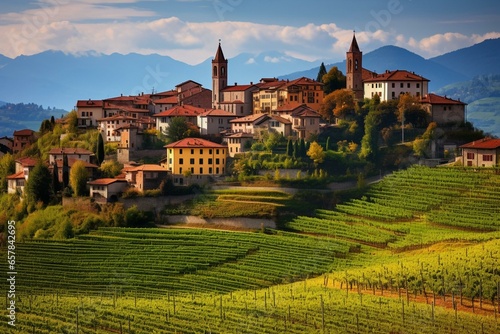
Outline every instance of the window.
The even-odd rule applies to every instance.
[[[199,160],[199,164],[202,165],[204,162],[203,158],[200,158]]]
[[[179,164],[182,165],[183,163],[183,158],[180,158],[179,160]]]
[[[212,154],[212,149],[209,149],[209,154]]]
[[[213,172],[212,167],[210,167],[209,170],[209,174],[212,174]]]
[[[191,149],[191,154],[194,154],[194,149]]]
[[[211,158],[208,159],[208,163],[209,165],[213,164],[213,159]]]
[[[216,165],[220,164],[220,162],[219,158],[216,158],[215,162],[216,161],[215,163],[218,164]]]
[[[219,149],[216,149],[216,154],[219,154]]]
[[[400,83],[400,88],[403,88],[404,86],[404,84],[402,83]]]
[[[484,154],[483,157],[483,161],[487,161],[492,162],[493,160],[493,155],[491,154]]]
[[[392,88],[395,88],[395,83],[392,83]]]
[[[198,173],[203,174],[203,169],[204,168],[200,167],[200,172]]]
[[[183,149],[180,149],[179,153],[182,154],[183,154]]]
[[[467,159],[472,160],[470,159],[474,159],[475,155],[474,153],[467,153]]]
[[[195,163],[195,159],[193,158],[190,159],[190,164],[194,164]]]
[[[420,88],[420,83],[416,83],[416,88]]]
[[[393,90],[392,95],[393,100],[395,97],[395,92]]]

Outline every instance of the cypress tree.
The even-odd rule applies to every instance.
[[[323,82],[323,76],[328,73],[327,72],[326,68],[323,62],[322,62],[320,66],[316,81],[319,82]]]
[[[293,156],[293,144],[290,138],[287,143],[287,148],[286,152],[287,156]]]
[[[98,139],[96,151],[97,164],[100,166],[104,159],[105,152],[104,147],[104,141],[101,133],[99,131],[98,138]]]
[[[53,166],[52,177],[52,187],[55,194],[61,190],[61,185],[59,181],[58,170],[57,162],[54,162]]]
[[[296,140],[293,145],[293,157],[297,159],[300,155],[299,148],[299,144],[298,140]]]
[[[299,155],[302,157],[305,157],[306,155],[306,151],[307,153],[305,143],[305,141],[303,137],[300,141],[299,146],[299,153],[300,151]]]
[[[51,184],[52,181],[49,169],[40,161],[39,161],[30,173],[29,178],[26,185],[26,193],[29,203],[35,204],[40,201],[44,203],[45,205],[49,203],[52,194],[50,189],[52,189]]]
[[[326,151],[330,150],[330,137],[327,137],[325,148],[325,152]]]
[[[69,183],[69,166],[68,159],[67,155],[63,154],[63,164],[62,168],[63,184],[63,188],[64,188],[68,187]]]

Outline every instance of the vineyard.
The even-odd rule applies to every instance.
[[[175,227],[139,229],[125,228],[104,228],[67,240],[33,240],[17,244],[17,326],[14,332],[7,324],[7,312],[2,313],[0,331],[18,333],[494,333],[500,332],[499,306],[500,299],[500,177],[494,173],[451,168],[412,167],[395,173],[372,185],[362,198],[339,204],[333,210],[317,209],[313,215],[298,215],[288,221],[284,230],[263,230],[248,232]],[[207,193],[199,204],[184,207],[177,210],[199,210],[208,216],[234,216],[231,204],[238,213],[258,217],[273,217],[280,210],[299,205],[291,195],[277,191],[231,191]]]

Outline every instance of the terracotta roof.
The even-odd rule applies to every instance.
[[[164,147],[169,148],[225,148],[226,146],[220,144],[214,143],[204,139],[198,138],[186,138],[170,144],[169,144]]]
[[[500,139],[486,138],[484,138],[479,140],[468,143],[461,146],[459,147],[461,148],[465,148],[484,149],[496,149],[500,148]]]
[[[169,109],[154,115],[152,116],[155,117],[176,117],[178,116],[183,117],[194,117],[206,111],[206,109],[192,106],[190,105],[184,105],[180,106],[175,106]]]
[[[269,81],[271,80],[262,82],[259,86],[259,90],[274,89],[275,89],[279,88],[287,84],[287,81],[283,80],[279,80],[275,79],[276,80]]]
[[[292,122],[288,119],[285,118],[278,115],[269,115],[269,117],[281,123],[286,124],[291,124]]]
[[[54,148],[49,151],[49,155],[70,154],[75,155],[73,154],[93,155],[94,155],[94,153],[88,150],[81,148]]]
[[[350,48],[348,52],[361,52],[358,45],[355,35],[354,33]]]
[[[24,173],[24,171],[20,171],[20,172],[10,175],[5,178],[9,179],[23,179],[25,178]]]
[[[247,84],[249,85],[240,85],[228,86],[221,91],[224,92],[241,91],[245,91],[253,87],[257,87],[256,86],[252,84]]]
[[[103,106],[103,101],[101,100],[94,100],[88,99],[90,100],[78,100],[76,106],[80,108],[83,107],[98,107],[102,108]]]
[[[376,74],[374,77],[364,80],[364,82],[371,82],[392,81],[431,81],[418,75],[413,72],[411,72],[404,70],[396,70],[394,71],[387,71],[381,74]]]
[[[26,157],[18,159],[14,162],[20,163],[23,167],[33,167],[36,165],[37,161],[36,159],[29,157]]]
[[[168,97],[162,98],[154,100],[154,103],[157,104],[176,104],[178,103],[178,99],[177,96],[170,96]]]
[[[370,79],[377,75],[377,73],[373,71],[368,70],[364,68],[362,68],[362,81],[364,81],[368,79]]]
[[[233,123],[243,123],[254,122],[259,119],[268,115],[263,113],[262,113],[260,114],[254,114],[247,116],[234,119],[229,122]]]
[[[143,113],[147,113],[150,111],[147,109],[136,108],[128,105],[118,105],[107,103],[106,104],[104,108],[105,109],[117,109],[123,111],[130,112]]]
[[[199,86],[201,86],[203,85],[199,83],[192,80],[189,80],[185,81],[175,86],[175,87],[179,87],[188,83],[190,83],[190,82],[195,84]]]
[[[151,164],[144,164],[136,167],[128,168],[126,170],[127,174],[128,172],[147,171],[152,171],[167,172],[168,170],[159,165]]]
[[[20,130],[14,131],[13,136],[31,136],[36,132],[30,129],[22,129],[24,130]]]
[[[301,105],[292,110],[292,112],[291,116],[294,117],[309,117],[320,118],[320,116],[318,112],[308,106],[304,104],[302,105]]]
[[[128,182],[124,179],[110,178],[101,178],[103,179],[98,179],[88,182],[89,185],[108,185],[112,184],[116,182],[123,182],[127,183]]]
[[[210,109],[205,112],[199,115],[199,116],[206,117],[210,116],[217,117],[236,117],[235,114],[231,113],[231,112],[220,109]]]
[[[455,100],[447,97],[445,96],[440,96],[435,94],[429,93],[429,94],[422,98],[420,102],[423,103],[435,104],[442,105],[465,105],[467,104],[459,100]]]
[[[121,96],[109,98],[102,100],[105,101],[132,101],[137,97],[135,96],[125,96],[121,95]]]
[[[315,85],[319,85],[323,86],[324,84],[315,80],[309,78],[303,77],[293,80],[290,81],[286,83],[286,86],[299,85],[308,85],[312,84]]]
[[[226,60],[223,53],[220,42],[219,43],[218,48],[216,52],[215,59],[214,57],[213,62],[222,62],[226,61]]]

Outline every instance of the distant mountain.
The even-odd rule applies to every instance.
[[[500,39],[489,39],[478,44],[439,56],[429,59],[443,66],[447,67],[464,75],[471,79],[476,76],[485,74],[500,74]]]
[[[190,79],[198,82],[211,90],[211,58],[194,67],[166,56],[130,54],[126,55],[118,54],[104,55],[91,52],[78,56],[56,51],[47,51],[31,56],[20,56],[14,59],[0,57],[0,99],[15,102],[33,101],[44,106],[52,106],[71,110],[78,99],[102,99],[122,94],[128,95],[173,89],[176,85]],[[243,54],[229,60],[228,76],[231,81],[243,83],[260,80],[262,76],[274,76],[294,70],[312,66],[312,63],[290,57],[278,52],[270,52],[257,55]]]
[[[405,49],[394,46],[385,46],[363,55],[363,67],[367,69],[381,74],[387,70],[393,70],[402,69],[414,72],[430,80],[429,87],[429,91],[434,91],[448,84],[469,79],[469,77],[431,60],[427,60],[420,56]],[[316,78],[319,70],[319,66],[305,71],[293,73],[281,77],[285,79],[292,79],[304,76],[312,78]],[[345,61],[332,64],[326,66],[328,71],[331,67],[336,66],[345,74],[346,69],[346,65]]]

